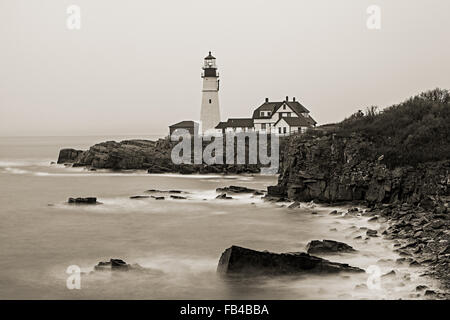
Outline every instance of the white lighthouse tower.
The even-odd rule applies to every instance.
[[[209,55],[204,60],[203,72],[202,73],[203,82],[202,99],[200,120],[202,128],[202,133],[206,134],[215,132],[215,127],[220,123],[220,117],[219,98],[218,94],[219,88],[219,75],[217,71],[216,60],[209,51]]]

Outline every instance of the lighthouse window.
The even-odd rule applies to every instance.
[[[212,100],[210,98],[209,101],[210,105],[212,102]]]

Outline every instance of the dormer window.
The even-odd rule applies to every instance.
[[[286,105],[283,105],[283,110],[286,110]]]
[[[264,111],[261,111],[260,114],[260,116],[263,116],[261,117],[265,116]]]
[[[267,113],[267,116],[270,116],[271,114],[271,112],[269,110]]]

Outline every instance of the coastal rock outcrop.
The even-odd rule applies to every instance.
[[[446,160],[420,164],[415,167],[409,166],[390,169],[379,160],[379,155],[366,153],[371,142],[360,135],[340,136],[336,134],[326,134],[314,136],[292,136],[286,144],[281,163],[279,180],[277,185],[268,187],[268,196],[286,197],[292,200],[303,201],[319,201],[331,203],[338,202],[363,201],[369,204],[395,202],[409,202],[417,204],[424,200],[428,195],[448,195],[450,191],[450,160]]]
[[[202,174],[213,173],[233,174],[250,173],[259,173],[261,164],[218,164],[214,165],[200,164],[174,164],[171,158],[172,149],[177,143],[166,138],[154,141],[146,140],[125,140],[120,142],[110,141],[99,143],[92,146],[86,151],[71,149],[62,149],[59,154],[58,163],[72,163],[74,167],[87,167],[97,169],[126,170],[147,170],[147,172],[152,174],[171,173],[191,174],[198,173]],[[206,141],[203,146],[206,147]]]
[[[274,253],[266,251],[258,251],[236,246],[232,246],[223,252],[218,263],[217,272],[223,275],[231,274],[254,275],[280,275],[304,273],[321,273],[354,272],[365,272],[362,269],[345,264],[333,262],[301,252],[291,253]]]

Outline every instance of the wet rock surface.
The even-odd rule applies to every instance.
[[[266,251],[258,251],[236,246],[232,246],[223,252],[218,263],[217,272],[223,275],[231,274],[252,275],[280,275],[306,273],[317,273],[321,274],[344,272],[365,272],[362,269],[344,264],[333,262],[301,252],[295,253],[274,253]]]
[[[338,253],[342,253],[355,252],[356,250],[352,247],[344,243],[332,240],[313,240],[307,244],[306,249],[308,254],[317,254]]]

